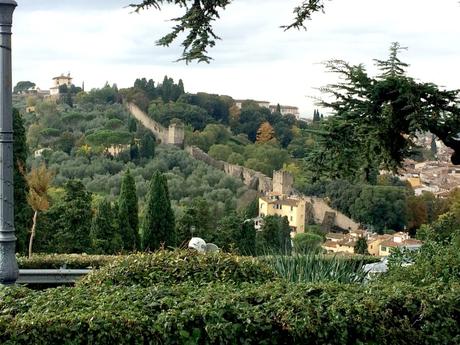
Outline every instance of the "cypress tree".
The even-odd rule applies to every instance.
[[[27,150],[26,137],[23,119],[17,109],[13,109],[13,124],[14,138],[13,151],[14,169],[13,173],[14,183],[14,223],[17,240],[16,252],[25,254],[27,250],[27,243],[28,231],[30,228],[30,221],[32,217],[32,210],[28,204],[27,199],[27,195],[28,189],[26,180],[22,170],[25,165],[25,162],[27,158]]]
[[[315,109],[314,112],[313,118],[313,122],[319,122],[320,120],[320,115],[319,110]]]
[[[139,221],[138,216],[138,200],[136,192],[136,184],[128,169],[123,177],[122,181],[120,194],[118,202],[118,219],[121,236],[123,243],[123,247],[125,250],[134,251],[140,249]]]
[[[256,230],[254,226],[254,221],[250,220],[246,220],[240,225],[239,231],[236,235],[237,248],[238,248],[240,253],[244,255],[250,255],[254,256],[256,253]]]
[[[436,138],[433,134],[432,137],[432,138],[430,146],[430,150],[433,157],[434,158],[438,157],[437,156],[437,149]]]
[[[87,192],[81,181],[77,180],[69,180],[64,187],[66,193],[63,202],[60,206],[59,224],[61,225],[55,236],[55,247],[59,253],[79,253],[91,251],[91,240],[90,236],[91,232],[92,213],[91,206],[91,193]]]
[[[156,172],[151,180],[149,193],[148,193],[144,220],[143,225],[143,236],[142,240],[143,246],[146,250],[154,250],[160,248],[162,245],[167,246],[174,246],[176,239],[174,214],[171,207],[166,178],[158,172]]]
[[[94,251],[99,254],[113,254],[120,250],[121,242],[121,238],[118,232],[116,218],[110,203],[106,200],[102,200],[99,204],[92,223],[91,234],[92,243]]]
[[[145,133],[141,140],[139,153],[142,158],[146,158],[149,159],[154,157],[155,153],[155,137],[150,133]]]

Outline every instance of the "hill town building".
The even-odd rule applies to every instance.
[[[64,85],[68,86],[69,88],[72,84],[72,78],[69,73],[66,77],[63,73],[59,76],[53,78],[53,85],[50,89],[50,95],[55,97],[60,95],[60,87]]]

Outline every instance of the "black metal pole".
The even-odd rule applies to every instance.
[[[18,269],[15,252],[16,239],[14,225],[14,207],[13,162],[13,127],[12,104],[12,74],[11,51],[11,30],[13,13],[17,5],[16,1],[10,0],[0,0],[0,283],[5,285],[14,284],[18,277]]]

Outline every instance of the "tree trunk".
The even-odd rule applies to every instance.
[[[38,214],[38,211],[35,211],[34,213],[33,220],[33,224],[31,229],[31,233],[29,241],[29,247],[28,254],[29,260],[32,256],[32,248],[33,240],[35,236],[36,223]]]

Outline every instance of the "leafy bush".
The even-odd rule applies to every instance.
[[[123,258],[119,256],[99,255],[71,254],[34,254],[30,259],[27,257],[18,257],[17,259],[19,268],[24,269],[58,269],[64,267],[68,269],[98,268]]]
[[[198,286],[193,283],[174,285],[159,285],[147,288],[118,286],[114,287],[104,286],[49,289],[41,292],[28,292],[18,289],[6,291],[7,304],[0,303],[0,343],[6,344],[228,344],[458,344],[460,340],[460,329],[458,325],[458,312],[460,305],[457,285],[439,294],[436,286],[417,288],[405,284],[366,286],[335,284],[290,284],[279,282],[271,282],[263,284],[244,284],[240,285],[215,283]],[[0,296],[5,298],[5,288],[0,288]]]
[[[275,272],[265,264],[253,258],[243,257],[222,253],[204,255],[193,251],[169,251],[161,250],[153,254],[135,254],[116,261],[90,274],[78,283],[83,286],[106,285],[115,285],[126,286],[137,285],[147,287],[158,283],[173,284],[189,281],[199,284],[218,281],[239,283],[244,282],[263,282],[275,279]]]
[[[386,282],[391,284],[402,280],[418,286],[424,286],[436,283],[441,283],[446,284],[456,282],[460,282],[460,247],[455,243],[448,245],[444,245],[433,242],[428,242],[418,251],[397,251],[389,258],[389,272],[381,278]]]

